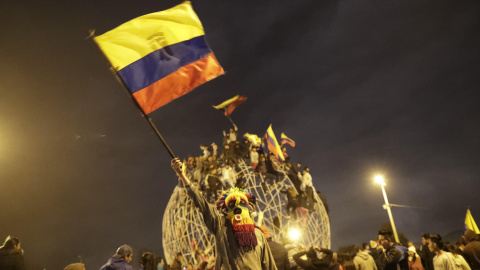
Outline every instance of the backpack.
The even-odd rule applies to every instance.
[[[402,255],[402,256],[397,263],[397,269],[409,269],[408,264],[408,259],[409,255],[408,252],[408,248],[404,246],[398,245],[394,245],[394,249],[395,247]]]

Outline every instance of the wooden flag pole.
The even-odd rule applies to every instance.
[[[235,123],[233,121],[230,116],[227,116],[228,119],[234,127],[236,127]]]
[[[116,78],[121,84],[123,87],[125,92],[133,102],[140,111],[143,118],[146,119],[149,124],[154,131],[157,136],[160,140],[167,151],[170,155],[172,159],[176,157],[171,149],[149,116],[145,114],[141,107],[138,103],[133,97],[128,90],[123,80],[118,76],[117,71],[113,66],[112,68],[110,61],[109,62],[105,55],[104,56],[110,65],[110,69]],[[91,39],[97,46],[101,51],[100,47],[94,38],[95,36],[95,30],[90,30],[87,39]]]

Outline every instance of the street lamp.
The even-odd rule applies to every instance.
[[[398,243],[400,242],[398,236],[393,218],[391,210],[391,206],[388,201],[388,200],[384,186],[386,185],[384,179],[385,178],[381,175],[376,175],[374,178],[375,182],[381,186],[383,195],[385,200],[384,209],[386,209],[388,213],[390,221],[396,242]]]

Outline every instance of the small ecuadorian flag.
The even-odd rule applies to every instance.
[[[189,92],[198,86],[225,73],[207,43],[202,25],[198,17],[193,10],[191,2],[187,1],[170,9],[142,16],[125,23],[102,35],[95,37],[95,41],[106,56],[126,87],[146,114]]]
[[[245,96],[241,95],[236,95],[236,96],[221,103],[221,104],[214,106],[213,107],[218,110],[223,110],[225,115],[225,116],[229,116],[234,110],[237,107],[241,104],[245,102],[247,99]]]
[[[281,133],[281,145],[288,144],[292,147],[295,147],[295,141],[294,141],[288,137],[283,133]]]

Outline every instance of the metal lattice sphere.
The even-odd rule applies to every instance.
[[[257,215],[254,219],[257,225],[261,224],[267,226],[274,241],[284,243],[289,239],[294,243],[302,244],[306,247],[315,245],[326,248],[330,248],[330,228],[328,215],[322,202],[316,192],[312,193],[315,201],[312,211],[298,209],[296,220],[293,215],[288,216],[286,210],[287,202],[286,189],[296,189],[283,170],[277,181],[268,181],[258,174],[254,173],[253,168],[242,160],[237,164],[240,169],[237,173],[238,177],[242,177],[242,184],[246,191],[253,194],[256,198],[256,211]],[[199,260],[198,251],[202,251],[206,256],[213,255],[214,249],[214,237],[205,226],[202,216],[186,193],[185,188],[177,186],[174,191],[165,210],[163,218],[163,246],[167,263],[171,264],[176,253],[181,252],[185,264],[189,263],[198,264]]]

